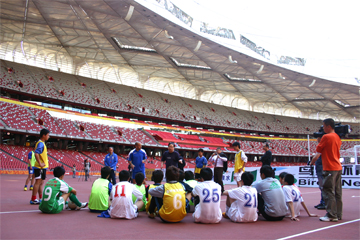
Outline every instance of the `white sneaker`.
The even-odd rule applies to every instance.
[[[77,207],[76,210],[80,210],[82,208],[86,208],[88,206],[88,202],[85,202],[81,204],[81,207]]]
[[[329,222],[337,222],[338,220],[338,218],[330,218],[327,216],[323,216],[325,217],[320,217],[319,219],[320,221]]]
[[[41,203],[41,199],[40,201],[37,199],[36,198],[33,202],[31,199],[30,204],[35,205],[40,204]]]

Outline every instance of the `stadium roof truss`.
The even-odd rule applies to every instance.
[[[289,116],[313,118],[333,117],[340,121],[358,121],[360,116],[359,103],[359,87],[312,77],[259,60],[227,47],[183,27],[172,19],[166,18],[134,1],[94,0],[90,1],[80,0],[43,1],[39,0],[0,0],[1,8],[0,58],[27,64],[118,83],[224,105],[247,110]]]

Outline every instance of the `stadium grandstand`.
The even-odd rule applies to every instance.
[[[170,1],[52,1],[52,8],[48,7],[45,1],[1,1],[0,88],[1,169],[22,170],[27,168],[25,157],[32,148],[42,127],[51,130],[51,138],[48,143],[50,168],[63,165],[68,172],[74,164],[81,170],[84,158],[90,159],[94,173],[100,171],[108,147],[113,146],[116,153],[120,155],[118,170],[127,169],[127,155],[136,142],[141,142],[149,157],[145,168],[154,169],[160,167],[160,159],[169,142],[174,142],[178,151],[187,162],[186,168],[194,168],[194,159],[199,148],[203,148],[208,158],[219,146],[232,161],[235,153],[231,146],[234,141],[240,141],[241,147],[249,157],[249,166],[260,166],[258,161],[263,152],[263,144],[268,142],[274,157],[274,166],[306,165],[309,156],[315,153],[316,141],[312,134],[318,131],[324,118],[330,117],[343,124],[349,124],[352,131],[343,138],[342,153],[345,163],[356,163],[353,155],[354,147],[360,144],[360,115],[358,86],[336,82],[310,75],[302,71],[304,62],[299,60],[289,67],[279,60],[274,61],[268,51],[255,51],[250,41],[235,30],[209,25],[188,15]]]

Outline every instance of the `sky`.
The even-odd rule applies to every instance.
[[[177,6],[196,19],[226,28],[235,29],[258,45],[278,54],[308,59],[306,65],[302,70],[307,73],[331,80],[352,84],[359,85],[355,78],[360,79],[360,20],[359,15],[360,1],[350,0],[341,1],[305,0],[300,1],[282,0],[209,0],[170,0]]]

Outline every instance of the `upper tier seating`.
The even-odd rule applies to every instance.
[[[43,128],[38,124],[36,123],[34,117],[33,117],[28,109],[20,105],[3,102],[0,101],[0,113],[2,121],[9,127],[14,129],[38,132]]]
[[[122,111],[143,116],[153,116],[192,123],[206,124],[210,126],[225,127],[243,130],[251,130],[276,133],[284,133],[311,134],[317,131],[322,124],[321,121],[286,117],[242,110],[237,109],[170,95],[148,91],[140,89],[98,80],[63,73],[15,63],[1,60],[0,75],[0,87],[39,96],[56,99],[67,102],[114,110]],[[353,124],[353,130],[352,135],[360,134],[359,124]],[[13,69],[9,72],[9,68]]]

